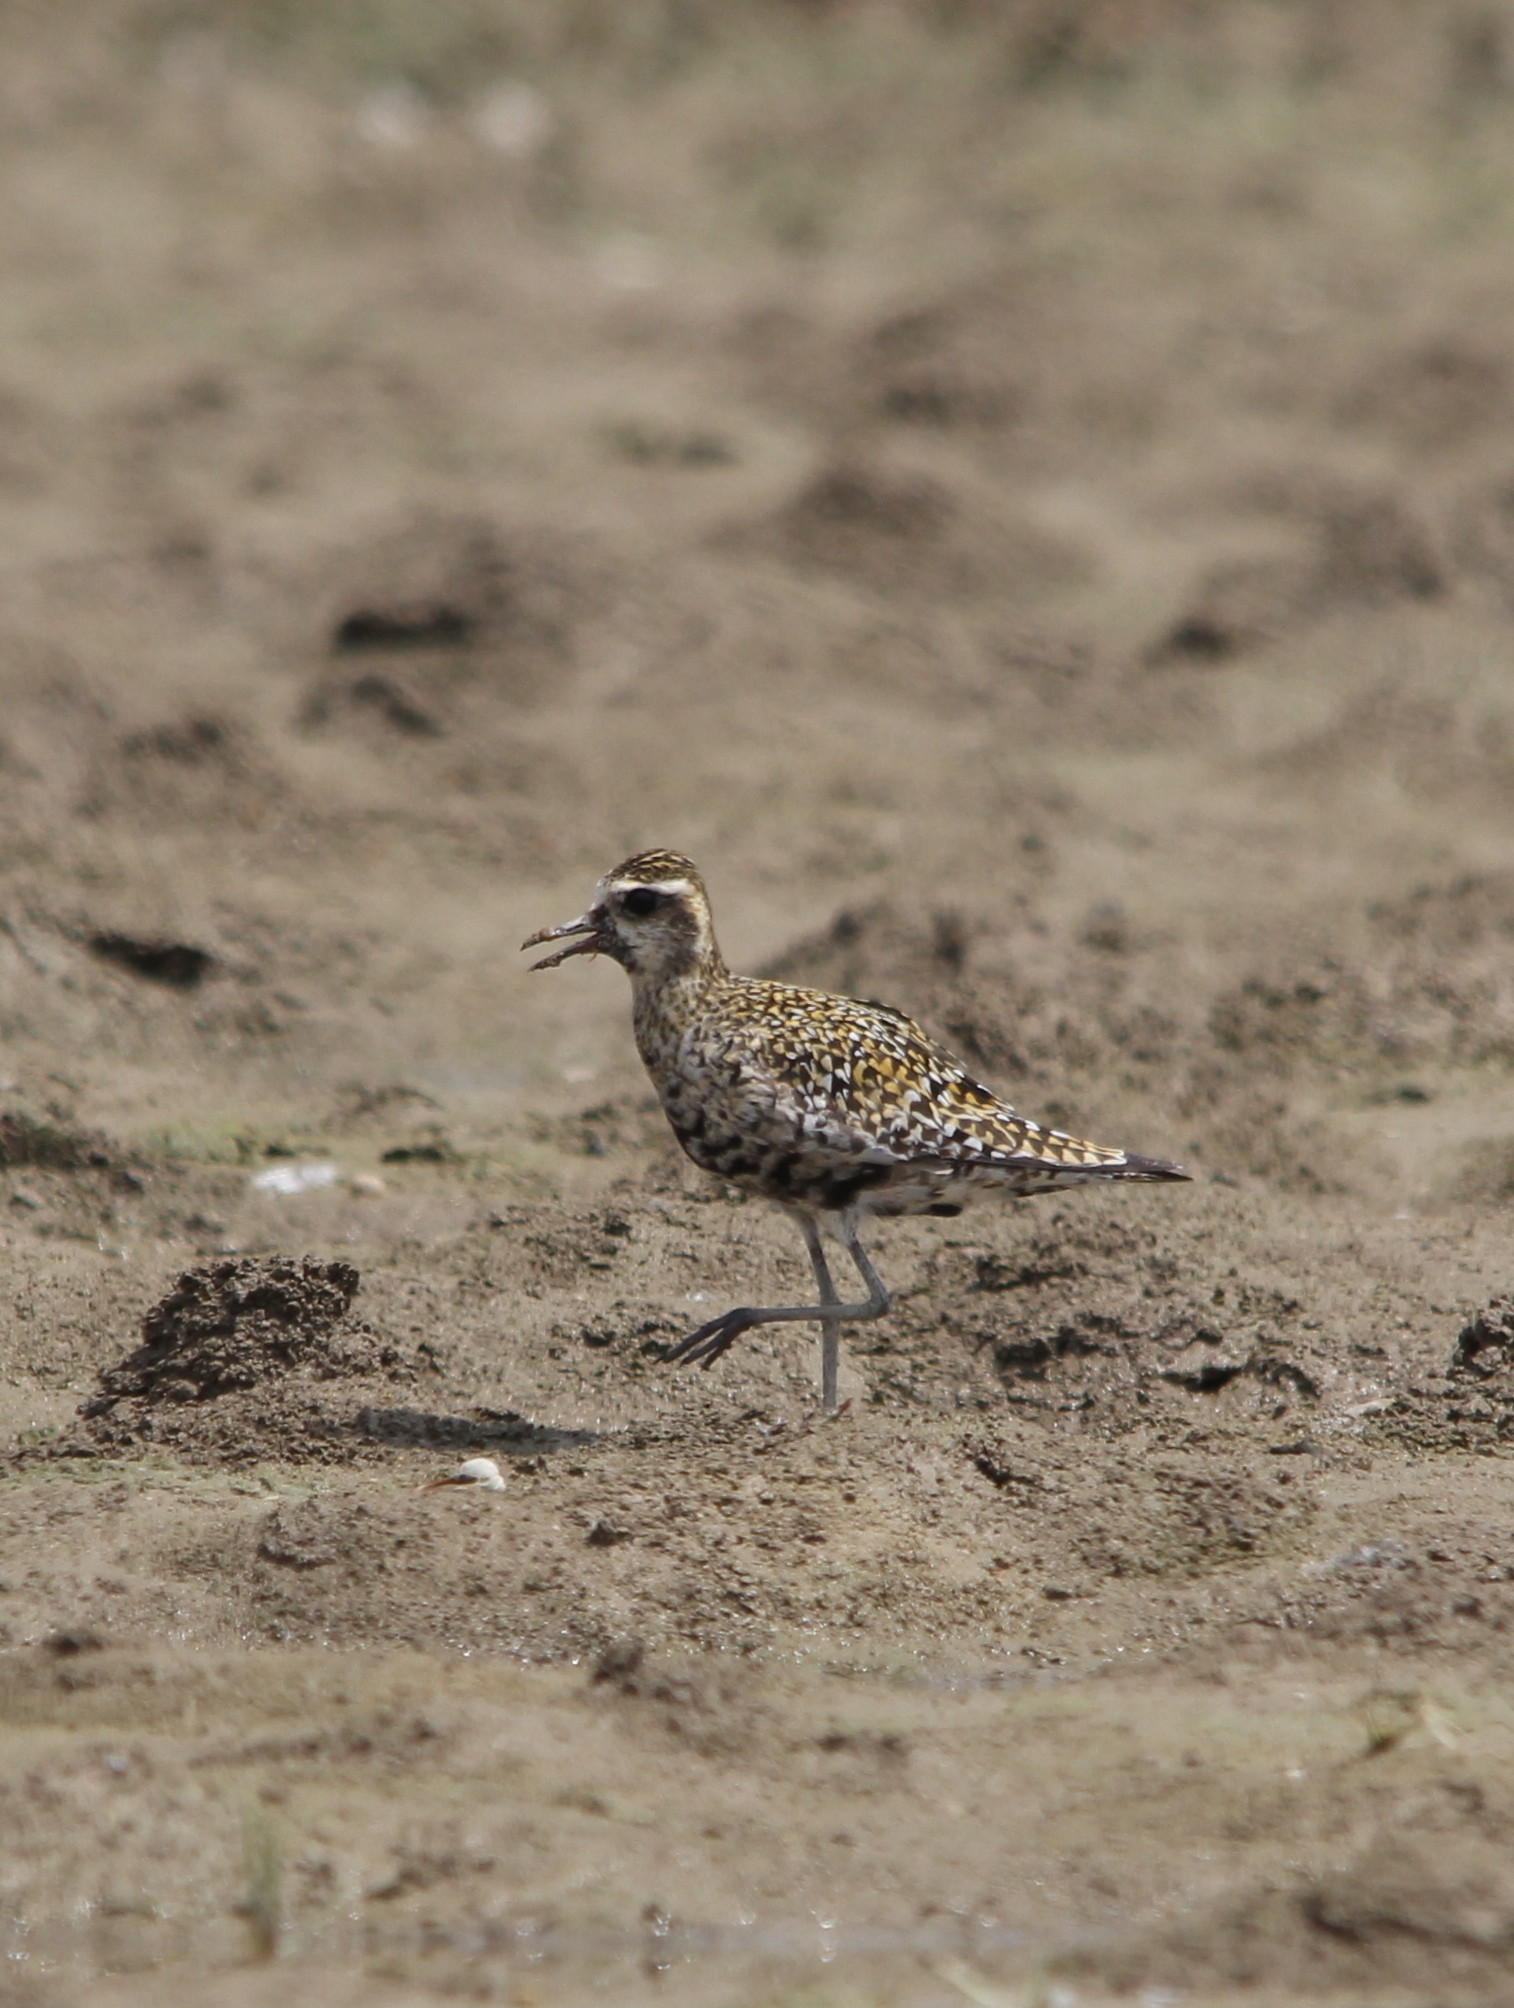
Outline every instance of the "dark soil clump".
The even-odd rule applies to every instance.
[[[93,1447],[117,1451],[147,1442],[227,1454],[229,1438],[243,1457],[256,1454],[264,1435],[289,1430],[331,1439],[353,1426],[335,1415],[310,1384],[332,1382],[389,1385],[414,1379],[407,1357],[369,1326],[347,1317],[361,1282],[358,1270],[347,1262],[307,1258],[231,1258],[186,1271],[143,1319],[143,1344],[100,1374],[100,1392],[80,1407],[82,1431]]]
[[[1405,1375],[1391,1408],[1368,1433],[1374,1437],[1408,1445],[1418,1451],[1473,1451],[1485,1455],[1506,1454],[1514,1443],[1514,1299],[1505,1294],[1492,1300],[1463,1325],[1442,1371],[1431,1365]]]
[[[165,940],[144,940],[107,930],[93,935],[88,944],[91,952],[100,959],[126,969],[145,980],[173,989],[190,990],[198,988],[215,963],[215,956],[195,945]]]
[[[141,1396],[156,1401],[206,1400],[303,1367],[322,1379],[362,1370],[371,1362],[353,1359],[350,1349],[332,1343],[333,1328],[345,1317],[361,1282],[357,1269],[344,1262],[321,1263],[307,1256],[299,1260],[235,1258],[184,1272],[174,1287],[143,1319],[144,1345],[101,1375],[103,1397]]]
[[[0,1168],[30,1168],[68,1172],[108,1168],[114,1163],[113,1154],[104,1136],[92,1131],[83,1131],[30,1117],[22,1112],[0,1112]]]
[[[1480,1379],[1489,1379],[1502,1370],[1507,1371],[1514,1359],[1514,1300],[1506,1296],[1494,1300],[1465,1325],[1459,1335],[1452,1368]]]

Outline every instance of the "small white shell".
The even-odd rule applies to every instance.
[[[431,1490],[452,1486],[469,1486],[492,1492],[503,1492],[508,1488],[498,1466],[492,1459],[477,1457],[464,1461],[450,1477],[432,1481],[426,1489]]]

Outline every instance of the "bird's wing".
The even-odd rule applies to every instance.
[[[1029,1122],[973,1077],[914,1021],[890,1007],[778,985],[764,985],[763,1008],[746,1019],[736,1046],[744,1096],[770,1120],[844,1156],[871,1164],[996,1165],[1032,1161],[1067,1166],[1118,1166],[1126,1155]]]

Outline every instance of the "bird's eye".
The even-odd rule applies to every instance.
[[[640,887],[629,890],[622,896],[621,905],[624,911],[636,917],[647,917],[662,904],[664,895],[650,888]]]

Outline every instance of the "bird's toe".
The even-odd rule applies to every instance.
[[[665,1351],[663,1358],[666,1364],[698,1364],[707,1367],[720,1357],[753,1322],[751,1312],[743,1307],[725,1313],[711,1320]]]

